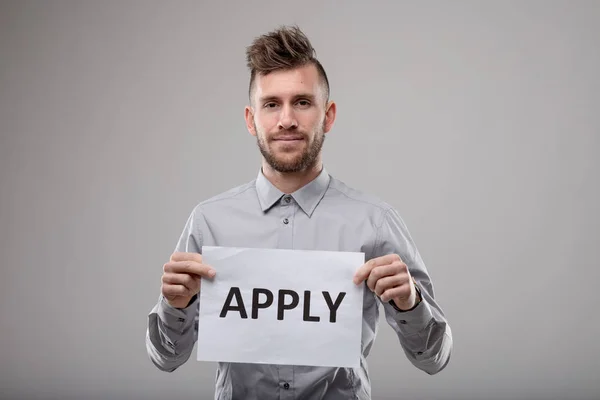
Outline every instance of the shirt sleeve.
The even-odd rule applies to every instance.
[[[199,301],[197,295],[185,309],[178,309],[171,306],[161,294],[157,302],[149,314],[146,335],[146,347],[149,358],[159,369],[168,372],[172,372],[181,366],[189,359],[198,336],[198,321]],[[201,253],[201,232],[195,222],[195,212],[192,212],[187,221],[176,247],[176,251]]]
[[[442,309],[435,298],[433,284],[426,267],[416,247],[404,222],[399,215],[397,211],[392,208],[387,211],[380,227],[375,247],[374,257],[390,254],[397,254],[407,266],[411,275],[415,280],[421,292],[421,302],[416,307],[409,311],[399,311],[387,302],[381,302],[384,308],[386,321],[396,333],[406,356],[413,365],[428,374],[432,375],[444,369],[449,361],[453,346],[452,332],[449,324]]]

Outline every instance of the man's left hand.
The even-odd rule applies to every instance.
[[[353,280],[355,284],[359,284],[365,280],[370,290],[380,297],[382,301],[387,302],[393,300],[397,307],[402,310],[408,310],[414,307],[418,300],[418,295],[414,283],[407,266],[397,254],[391,254],[371,259],[359,268],[356,272]]]

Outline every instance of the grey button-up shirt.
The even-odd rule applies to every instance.
[[[436,373],[445,367],[449,360],[453,345],[450,327],[441,308],[434,297],[433,286],[426,268],[404,222],[394,208],[380,200],[356,190],[329,175],[324,168],[316,179],[290,195],[284,194],[271,184],[260,171],[256,179],[200,203],[192,211],[176,246],[176,251],[202,253],[202,246],[221,246],[364,252],[366,260],[391,253],[398,254],[406,264],[421,290],[422,301],[414,310],[402,312],[382,301],[366,287],[364,293],[361,366],[357,368],[341,368],[229,363],[218,363],[215,400],[246,400],[297,399],[324,400],[371,399],[371,389],[367,361],[378,327],[380,303],[384,311],[386,321],[399,337],[398,349],[390,349],[390,357],[404,354],[413,365],[429,374]],[[197,298],[186,309],[174,309],[161,296],[149,315],[146,342],[149,357],[158,368],[165,371],[174,371],[188,360],[197,339],[199,306]]]

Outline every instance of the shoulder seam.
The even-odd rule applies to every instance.
[[[381,221],[377,228],[375,242],[373,248],[374,253],[377,254],[378,247],[380,246],[381,238],[381,232],[383,225],[391,210],[391,208],[388,208],[383,214],[381,220]]]

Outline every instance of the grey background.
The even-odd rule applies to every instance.
[[[297,23],[309,35],[329,75],[339,119],[325,144],[325,163],[330,172],[347,183],[385,199],[400,211],[417,243],[435,283],[436,294],[451,323],[456,344],[448,369],[431,377],[410,366],[384,320],[370,360],[374,399],[588,399],[600,397],[600,357],[597,284],[598,278],[600,99],[600,1],[524,1],[314,2],[14,1],[0,3],[0,234],[1,274],[0,394],[2,398],[61,399],[210,399],[213,394],[214,365],[190,361],[172,375],[157,371],[147,358],[144,345],[146,318],[159,293],[161,271],[193,206],[199,201],[257,176],[260,155],[243,122],[248,77],[243,51],[253,38],[283,23]]]

